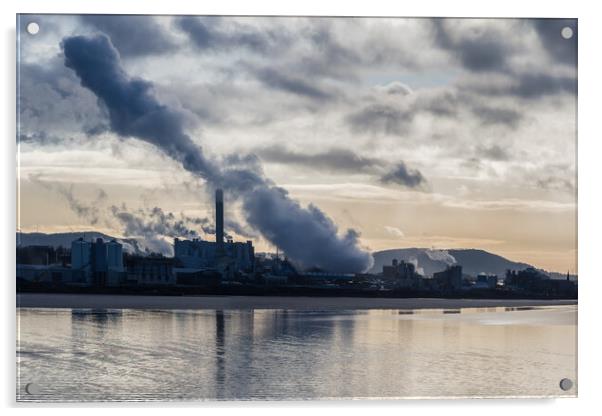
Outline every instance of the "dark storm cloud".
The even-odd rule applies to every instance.
[[[118,54],[106,36],[85,37],[75,36],[64,39],[62,43],[66,66],[74,70],[84,86],[93,92],[107,109],[111,130],[122,136],[134,137],[152,144],[173,159],[181,163],[185,170],[206,180],[210,188],[223,187],[229,198],[241,199],[248,224],[259,231],[263,237],[283,250],[288,256],[301,265],[309,267],[314,266],[337,272],[356,272],[366,270],[374,263],[370,253],[360,248],[356,232],[351,229],[339,237],[337,227],[323,212],[313,205],[305,208],[289,197],[286,191],[276,186],[260,172],[249,169],[249,160],[242,158],[237,166],[222,167],[206,158],[201,149],[183,131],[183,118],[179,112],[159,103],[153,92],[152,84],[143,80],[129,77],[122,68]]]
[[[139,56],[166,53],[173,50],[175,46],[169,35],[153,17],[140,15],[82,15],[81,18],[84,23],[92,26],[109,36],[112,43],[122,56]]]
[[[255,53],[263,54],[277,51],[291,43],[292,40],[283,26],[277,30],[272,30],[268,29],[260,30],[251,26],[239,23],[230,25],[229,27],[222,26],[223,19],[218,17],[206,17],[184,16],[175,19],[175,25],[186,34],[197,48],[201,50],[208,50],[225,52],[235,48],[242,48]]]
[[[490,31],[482,30],[479,32],[473,32],[468,35],[456,36],[448,26],[448,22],[444,19],[437,18],[432,20],[434,30],[435,40],[437,44],[459,60],[466,69],[477,72],[484,71],[502,71],[506,70],[508,65],[507,60],[513,51],[507,43],[497,34]]]
[[[346,117],[347,122],[354,133],[383,133],[393,135],[402,135],[408,131],[411,122],[413,118],[413,113],[409,112],[405,112],[388,105],[382,104],[373,104],[362,109]]]
[[[540,39],[548,54],[558,61],[566,64],[576,66],[577,64],[577,52],[578,36],[577,19],[534,19],[533,22],[534,27]],[[572,28],[573,34],[572,38],[566,39],[562,37],[561,32],[564,27]]]
[[[420,188],[426,186],[427,182],[421,172],[415,169],[410,169],[403,162],[399,162],[393,169],[381,177],[381,182],[387,184],[396,184],[411,188]]]
[[[306,167],[334,172],[345,172],[372,171],[386,163],[381,160],[376,158],[372,158],[361,156],[347,149],[331,149],[324,152],[311,154],[298,152],[288,149],[282,145],[278,145],[256,150],[256,151],[263,160],[276,163],[300,165]]]
[[[333,94],[325,91],[317,87],[316,84],[299,77],[289,75],[275,69],[265,67],[267,68],[257,68],[251,69],[252,72],[256,77],[264,86],[313,99],[322,100],[328,100],[334,98]]]

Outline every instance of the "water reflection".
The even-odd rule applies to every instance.
[[[216,311],[215,316],[216,328],[215,332],[216,372],[215,378],[216,382],[216,398],[223,398],[222,391],[225,384],[225,340],[224,319],[224,315],[223,311]]]
[[[299,398],[501,395],[572,395],[575,391],[563,392],[558,389],[558,380],[563,377],[575,379],[575,360],[576,310],[573,306],[533,310],[489,308],[465,310],[411,311],[382,310],[323,312],[279,310],[154,311],[132,310],[58,310],[22,309],[18,311],[20,326],[18,351],[19,367],[19,393],[32,380],[45,388],[37,400],[121,400]],[[20,398],[25,400],[35,398],[25,394]]]

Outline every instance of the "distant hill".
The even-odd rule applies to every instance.
[[[368,272],[373,273],[382,272],[382,266],[391,264],[392,260],[395,259],[414,262],[417,266],[417,270],[426,276],[430,276],[434,273],[443,270],[450,264],[459,263],[463,268],[463,273],[474,276],[482,272],[494,274],[503,277],[507,269],[520,270],[533,266],[526,263],[512,261],[498,255],[480,249],[463,249],[435,250],[423,248],[405,248],[373,252],[374,265]],[[566,278],[565,274],[543,271],[553,278],[559,279]],[[572,280],[576,276],[571,276]]]
[[[16,242],[17,246],[22,246],[43,245],[57,247],[61,246],[70,249],[72,241],[83,237],[88,241],[94,240],[98,238],[104,239],[105,241],[114,239],[123,244],[124,250],[130,253],[141,254],[143,252],[138,241],[134,239],[128,239],[116,238],[99,232],[91,231],[79,232],[57,233],[48,234],[36,232],[32,233],[28,233],[16,232]]]

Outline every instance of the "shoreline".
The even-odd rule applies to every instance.
[[[503,307],[530,307],[576,305],[578,301],[574,299],[477,299],[417,298],[382,298],[336,297],[246,296],[199,295],[195,296],[162,296],[91,294],[69,294],[17,293],[17,308],[58,308],[127,309],[188,309],[199,310],[246,309],[277,309],[300,310],[391,309],[409,310],[418,309],[449,309]]]

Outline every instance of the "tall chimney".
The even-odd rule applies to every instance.
[[[217,249],[220,254],[223,253],[224,235],[224,226],[223,222],[224,218],[223,207],[223,189],[216,189],[215,196],[215,211],[216,219],[215,217],[216,229],[216,237]]]

